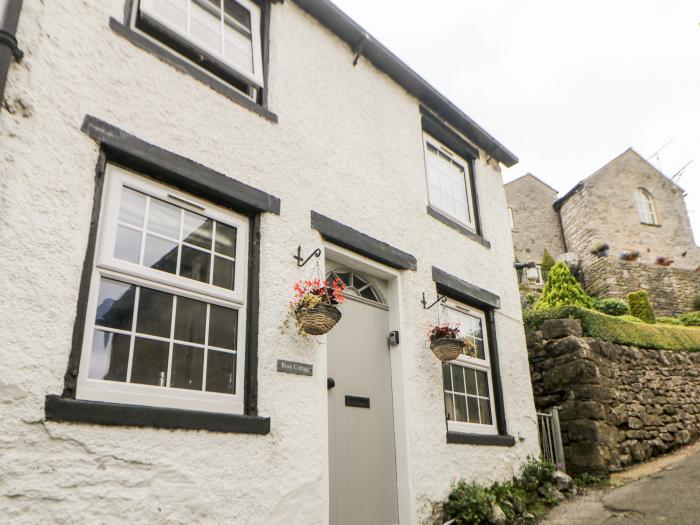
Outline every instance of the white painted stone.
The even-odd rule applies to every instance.
[[[487,249],[428,217],[418,102],[363,59],[353,68],[351,49],[288,1],[272,7],[269,108],[280,116],[278,125],[265,120],[129,43],[108,28],[109,16],[121,19],[123,1],[55,2],[25,0],[18,37],[26,54],[23,63],[12,65],[5,97],[14,106],[32,110],[0,113],[0,287],[2,291],[0,344],[0,517],[12,523],[157,523],[326,524],[328,504],[325,344],[310,346],[279,332],[294,281],[309,274],[291,259],[298,244],[309,251],[322,243],[308,222],[312,208],[416,256],[419,270],[401,274],[401,348],[407,387],[405,414],[410,455],[407,480],[413,524],[429,515],[431,502],[445,498],[451,482],[459,477],[485,482],[512,477],[526,457],[537,453],[536,423],[518,298],[506,201],[499,169],[483,152],[476,165],[484,235],[493,245]],[[143,139],[282,198],[282,214],[262,216],[259,390],[259,413],[271,417],[272,431],[266,437],[196,431],[120,428],[44,422],[44,395],[61,392],[70,346],[93,197],[98,146],[79,130],[85,114],[94,115]],[[499,295],[504,303],[496,318],[508,431],[517,438],[514,448],[446,444],[440,367],[424,340],[425,328],[435,317],[420,306],[421,292],[433,293],[432,264]],[[313,363],[314,377],[276,373],[278,358]]]

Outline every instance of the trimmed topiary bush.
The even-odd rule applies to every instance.
[[[679,321],[685,326],[700,327],[700,311],[696,311],[694,312],[687,313],[679,316]]]
[[[654,324],[656,320],[655,314],[646,291],[640,289],[640,291],[629,293],[627,297],[630,311],[630,314],[649,324]]]
[[[547,282],[545,286],[541,297],[533,307],[536,311],[567,306],[577,306],[587,308],[592,307],[593,301],[584,291],[565,263],[560,261],[555,264],[549,272]]]
[[[658,316],[656,319],[657,324],[666,324],[670,325],[683,326],[683,323],[678,318],[665,316]]]
[[[549,272],[556,263],[556,262],[549,252],[545,248],[543,255],[541,263],[540,263],[543,279],[546,283],[548,276]]]
[[[594,300],[593,308],[597,310],[612,316],[621,316],[629,314],[630,310],[626,302],[620,299],[612,298],[599,298]]]
[[[526,329],[530,331],[539,329],[544,321],[550,319],[558,319],[573,318],[581,321],[584,336],[594,337],[614,343],[651,349],[662,349],[684,351],[700,351],[700,328],[685,326],[675,326],[664,324],[649,324],[641,322],[631,322],[623,316],[615,317],[592,310],[575,307],[563,307],[563,308],[538,311],[531,310],[523,312],[523,318]]]

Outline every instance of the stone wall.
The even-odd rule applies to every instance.
[[[552,206],[558,192],[531,174],[527,174],[505,185],[506,197],[512,214],[513,222],[512,234],[515,254],[520,262],[541,262],[545,248],[555,257],[565,251],[561,233],[561,229],[558,214]]]
[[[657,315],[664,315],[673,316],[693,310],[693,299],[700,294],[700,272],[679,268],[654,266],[636,262],[626,262],[609,257],[592,261],[586,266],[584,271],[586,288],[589,293],[599,296],[625,299],[627,294],[639,290],[646,290],[649,294]]]
[[[587,472],[602,473],[616,471],[691,442],[697,438],[700,409],[700,353],[685,353],[661,350],[647,350],[619,345],[581,336],[581,325],[576,319],[546,321],[541,330],[528,334],[528,348],[535,401],[538,410],[558,405],[568,472]]]

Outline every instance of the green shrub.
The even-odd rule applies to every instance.
[[[693,301],[693,309],[697,311],[700,311],[700,294],[699,294],[697,295],[696,295]]]
[[[629,307],[626,302],[620,299],[612,298],[599,298],[594,300],[593,308],[597,310],[612,316],[621,316],[629,314]]]
[[[670,325],[683,326],[683,323],[678,318],[665,316],[658,316],[656,319],[657,324],[666,324]]]
[[[461,480],[454,484],[447,500],[442,506],[447,520],[454,519],[456,525],[479,524],[489,524],[494,504],[499,506],[506,516],[507,523],[512,524],[520,521],[525,513],[540,515],[546,507],[558,504],[558,500],[554,495],[553,473],[555,469],[554,465],[546,460],[529,458],[519,476],[510,481],[493,483],[489,488]]]
[[[641,323],[645,322],[643,321],[639,318],[632,315],[622,315],[616,317],[620,317],[619,318],[629,322],[637,323]]]
[[[580,284],[571,273],[568,267],[565,263],[560,261],[555,264],[549,272],[547,281],[541,297],[534,306],[534,310],[541,310],[566,306],[578,306],[587,308],[592,306],[592,300],[583,290]]]
[[[627,297],[630,310],[630,314],[638,318],[647,323],[654,324],[656,321],[655,314],[650,302],[649,297],[646,291],[640,289],[640,291],[629,293]]]
[[[604,475],[600,475],[584,472],[578,476],[573,479],[574,483],[577,487],[604,487],[609,485],[610,481],[609,476]]]
[[[549,272],[556,263],[556,262],[549,252],[545,248],[543,255],[542,260],[540,264],[542,273],[543,280],[546,282],[547,281]]]
[[[700,311],[697,311],[688,313],[679,316],[679,321],[685,326],[696,327],[700,326]]]
[[[581,321],[584,335],[619,344],[635,346],[642,348],[693,351],[700,351],[700,331],[697,327],[677,326],[659,324],[651,325],[646,323],[632,322],[622,317],[611,316],[592,310],[575,307],[563,307],[563,308],[540,311],[531,310],[523,312],[524,325],[528,331],[537,330],[545,320],[552,319],[573,318]]]

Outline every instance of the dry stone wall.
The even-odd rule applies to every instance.
[[[700,410],[700,353],[686,353],[662,350],[648,350],[614,344],[581,335],[581,325],[576,319],[546,320],[541,330],[528,334],[528,348],[535,401],[538,410],[558,406],[568,471],[575,473],[585,472],[602,473],[615,471],[687,444],[698,438]]]

